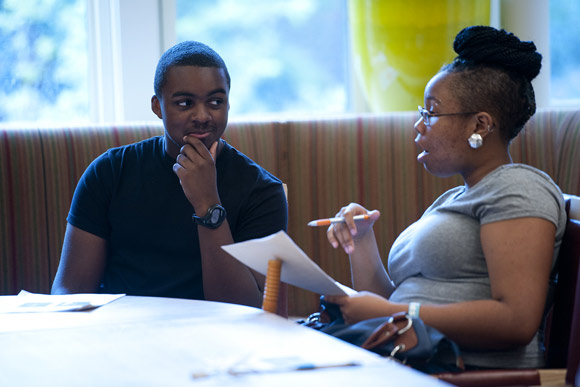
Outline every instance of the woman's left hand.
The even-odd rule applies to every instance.
[[[325,296],[325,300],[331,303],[337,304],[340,308],[343,318],[346,323],[351,324],[364,320],[377,317],[388,316],[396,312],[394,305],[386,299],[374,293],[362,291],[354,295],[348,296]]]

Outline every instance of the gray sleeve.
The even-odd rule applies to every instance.
[[[524,217],[536,217],[548,220],[558,227],[561,213],[561,209],[564,204],[561,191],[548,176],[539,171],[522,168],[506,169],[492,179],[488,180],[483,186],[478,187],[481,200],[475,209],[475,214],[482,224]]]

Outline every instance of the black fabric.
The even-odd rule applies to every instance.
[[[436,329],[427,325],[419,318],[412,318],[406,315],[410,330],[417,336],[418,344],[412,348],[397,349],[396,339],[368,347],[367,349],[385,357],[391,357],[420,371],[431,374],[445,372],[459,372],[465,369],[458,345]],[[365,320],[352,324],[345,323],[337,305],[328,303],[322,295],[320,305],[322,310],[310,316],[307,320],[299,321],[300,324],[310,327],[357,346],[363,346],[372,335],[383,326],[391,322],[393,316],[381,317]]]
[[[463,370],[460,358],[460,351],[458,346],[437,330],[424,324],[420,318],[412,318],[412,327],[418,338],[418,345],[407,351],[396,351],[394,340],[368,350],[389,358],[395,352],[392,357],[416,369],[426,373],[451,372],[458,372]],[[387,322],[390,317],[379,317],[366,320],[350,325],[345,323],[341,320],[337,320],[320,329],[320,331],[360,347],[369,338],[374,331]]]
[[[68,218],[69,223],[76,227],[106,239],[109,244],[108,260],[101,288],[103,293],[122,293],[137,295],[203,299],[203,293],[199,244],[197,229],[191,218],[194,209],[185,196],[172,167],[175,161],[164,152],[164,138],[160,136],[137,143],[109,150],[92,162],[83,175],[76,189]],[[228,221],[235,242],[266,236],[287,228],[287,205],[282,185],[279,180],[228,144],[225,144],[216,162],[218,190],[222,204],[226,208]]]

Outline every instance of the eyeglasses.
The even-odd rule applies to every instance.
[[[433,117],[445,116],[460,115],[464,115],[475,114],[479,112],[469,112],[447,113],[439,113],[437,114],[431,113],[426,109],[418,105],[418,109],[421,117],[422,118],[425,125],[430,126],[430,118]]]

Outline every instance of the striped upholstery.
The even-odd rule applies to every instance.
[[[288,160],[286,149],[286,139],[285,134],[281,129],[282,124],[275,122],[230,122],[223,138],[230,144],[242,152],[271,173],[282,179],[287,176]]]
[[[559,185],[563,192],[577,195],[580,190],[580,110],[566,109],[556,109],[548,110],[544,109],[537,112],[512,144],[511,151],[514,161],[528,164],[536,167],[548,173]]]
[[[225,139],[288,184],[289,216],[289,234],[322,268],[339,281],[350,286],[350,274],[347,256],[342,251],[332,249],[326,240],[325,228],[307,228],[306,223],[311,219],[333,215],[341,206],[353,201],[381,211],[381,218],[376,225],[376,234],[384,257],[395,238],[407,225],[416,220],[433,199],[446,190],[461,183],[458,177],[443,179],[430,176],[416,160],[417,150],[413,143],[413,124],[418,116],[416,112],[404,112],[283,122],[230,122]],[[0,294],[15,294],[21,289],[37,292],[48,292],[57,266],[70,202],[77,181],[89,162],[109,147],[125,144],[162,133],[161,123],[109,127],[0,129]],[[514,161],[528,163],[549,173],[566,193],[580,195],[580,110],[540,110],[511,146]],[[305,316],[318,308],[318,296],[300,289],[289,287],[289,314]]]
[[[47,212],[44,200],[42,142],[38,130],[1,130],[0,136],[0,294],[13,294],[20,287],[32,290],[45,290],[50,281],[48,249],[47,234]]]
[[[146,138],[163,132],[162,126],[156,124],[144,126],[55,128],[0,129],[0,176],[1,180],[0,197],[0,294],[14,294],[23,289],[35,292],[49,292],[59,260],[69,206],[78,180],[89,163],[106,149]]]

